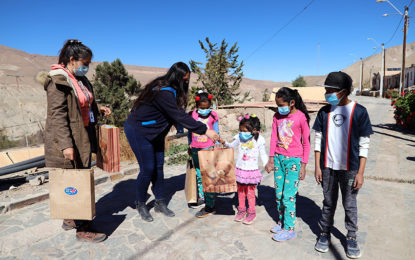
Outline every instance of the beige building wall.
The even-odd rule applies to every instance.
[[[313,87],[308,87],[292,88],[290,89],[294,89],[298,90],[298,91],[301,96],[303,100],[314,101],[325,101],[325,96],[324,98],[325,91],[325,87],[315,86]],[[275,101],[275,93],[280,89],[278,88],[273,88],[269,101]]]

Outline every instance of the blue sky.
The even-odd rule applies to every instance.
[[[280,81],[291,81],[299,75],[320,75],[347,67],[360,57],[368,57],[374,53],[375,42],[366,40],[370,36],[380,43],[389,41],[402,16],[396,15],[381,17],[385,13],[396,13],[388,3],[378,3],[374,0],[316,0],[298,17],[265,45],[253,54],[252,53],[307,5],[312,0],[275,1],[277,0],[237,1],[218,0],[202,1],[141,0],[133,1],[120,0],[112,1],[102,0],[98,1],[0,0],[0,44],[32,53],[56,56],[65,39],[78,38],[93,50],[95,61],[111,61],[119,57],[124,64],[160,67],[168,67],[176,61],[204,61],[204,55],[197,41],[209,37],[214,43],[225,39],[230,43],[238,42],[240,57],[245,62],[244,73],[247,78]],[[402,21],[401,27],[386,47],[402,44]],[[412,0],[390,0],[394,5],[403,11],[405,5],[409,4]],[[408,43],[415,40],[413,25],[408,30]],[[409,14],[415,14],[415,4],[409,8]],[[320,44],[320,55],[318,55],[318,44]]]

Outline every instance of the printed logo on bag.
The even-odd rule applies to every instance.
[[[78,191],[76,188],[72,187],[66,187],[68,188],[64,188],[66,189],[64,190],[66,194],[71,195],[76,195]]]

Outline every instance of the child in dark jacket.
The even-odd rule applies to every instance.
[[[330,240],[330,230],[332,226],[338,198],[338,191],[340,186],[343,199],[343,205],[346,217],[345,224],[348,231],[346,253],[349,258],[359,258],[361,254],[356,238],[358,229],[357,222],[357,199],[358,190],[362,187],[364,178],[363,176],[370,142],[370,136],[373,132],[367,111],[363,106],[347,98],[351,91],[352,83],[351,77],[343,72],[332,72],[327,77],[324,84],[326,91],[325,98],[329,104],[320,109],[313,127],[315,131],[315,177],[318,184],[322,184],[324,197],[321,220],[320,221],[321,233],[315,247],[318,252],[328,252]]]

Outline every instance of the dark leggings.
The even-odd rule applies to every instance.
[[[151,181],[152,184],[152,190],[156,200],[160,200],[164,199],[164,174],[163,170],[164,160],[165,133],[161,133],[155,140],[150,141],[140,134],[136,128],[127,122],[124,125],[124,130],[129,143],[136,157],[140,167],[140,171],[137,177],[136,197],[138,202],[146,202],[147,198],[147,192]]]

